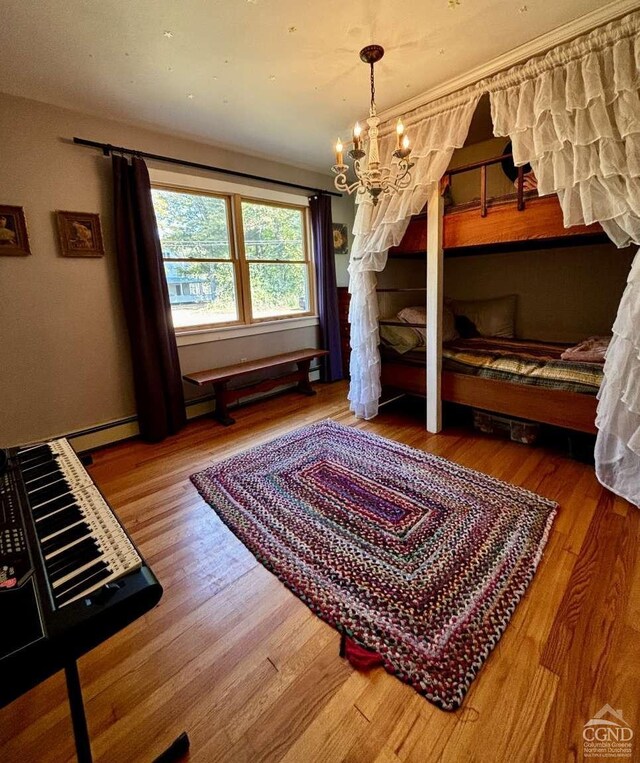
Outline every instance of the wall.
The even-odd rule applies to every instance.
[[[419,291],[405,292],[383,292],[378,294],[379,315],[384,318],[393,318],[404,307],[426,304],[426,257],[406,259],[389,256],[385,269],[377,275],[377,283],[379,288],[403,289],[415,289]]]
[[[334,222],[343,222],[347,224],[347,232],[349,244],[347,254],[336,254],[335,258],[336,264],[336,280],[337,286],[348,286],[349,282],[349,276],[348,272],[349,258],[353,241],[353,235],[352,231],[355,213],[354,197],[343,194],[342,197],[333,199],[332,206],[333,218]]]
[[[444,276],[444,296],[456,299],[480,299],[510,294],[518,294],[516,336],[523,338],[575,342],[592,335],[605,335],[610,333],[635,250],[631,249],[619,250],[612,244],[572,247],[560,249],[481,255],[445,259]]]
[[[478,161],[495,157],[501,155],[507,142],[507,138],[493,138],[468,145],[455,151],[449,166],[452,169]],[[454,203],[458,204],[480,199],[480,169],[465,172],[452,178],[451,192]],[[511,181],[505,176],[500,164],[487,167],[487,193],[489,198],[514,193],[516,189]]]
[[[445,297],[461,299],[479,299],[518,293],[516,331],[518,337],[573,342],[591,335],[610,333],[635,249],[619,250],[612,244],[596,245],[450,258],[445,259],[444,278]],[[466,146],[454,153],[450,166],[455,167],[500,155],[505,147],[506,138],[493,138]],[[467,202],[480,197],[480,172],[476,170],[453,178],[452,195],[455,203]],[[502,171],[500,165],[488,167],[487,176],[488,198],[516,192],[513,185]]]
[[[15,444],[87,428],[132,416],[135,412],[131,380],[128,340],[120,303],[112,235],[110,162],[97,151],[72,145],[70,138],[76,136],[277,178],[314,187],[331,188],[331,177],[235,153],[209,145],[0,94],[0,202],[25,207],[32,256],[21,258],[0,257],[0,392],[4,400],[0,415],[0,445]],[[317,344],[317,327],[309,327],[180,347],[179,353],[183,373]],[[72,259],[59,257],[53,213],[57,209],[101,213],[106,251],[103,259]],[[352,199],[339,199],[334,208],[334,220],[352,226]]]

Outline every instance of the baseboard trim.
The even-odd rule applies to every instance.
[[[139,432],[137,416],[130,416],[83,429],[70,432],[65,435],[72,443],[76,451],[80,453],[86,452],[138,436]],[[185,402],[187,419],[191,420],[211,414],[215,408],[215,402],[213,394]],[[296,385],[285,384],[266,393],[256,393],[242,398],[238,403],[231,406],[230,410],[261,399],[268,399]],[[319,369],[313,369],[309,375],[312,382],[318,381],[320,376]]]

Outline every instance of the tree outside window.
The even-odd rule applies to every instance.
[[[310,314],[313,308],[311,292],[311,264],[308,251],[306,209],[246,199],[238,196],[221,196],[159,188],[152,190],[175,329],[181,330],[225,324],[246,323]]]

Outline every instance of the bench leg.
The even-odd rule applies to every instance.
[[[301,393],[308,396],[312,396],[316,394],[316,391],[312,389],[309,378],[310,364],[310,360],[306,360],[304,361],[298,361],[297,365],[298,371],[298,379],[297,390]]]
[[[227,405],[227,397],[226,382],[214,384],[215,398],[215,410],[214,415],[215,419],[225,426],[229,426],[235,423],[235,420],[229,415]]]

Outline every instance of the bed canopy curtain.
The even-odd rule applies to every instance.
[[[557,193],[562,208],[565,226],[598,222],[618,248],[640,242],[640,12],[616,21],[498,76],[490,89],[494,134],[512,138],[515,165],[530,163],[536,175],[539,195]],[[640,506],[640,254],[637,254],[621,301],[605,363],[597,413],[596,472],[601,484]]]
[[[552,50],[547,54],[482,81],[467,90],[416,110],[406,120],[417,140],[412,155],[415,165],[411,189],[382,199],[377,207],[360,198],[354,228],[355,237],[350,266],[351,382],[349,397],[352,409],[358,417],[371,418],[377,413],[380,390],[380,361],[378,349],[376,273],[384,268],[389,247],[399,244],[411,216],[422,209],[433,186],[444,173],[454,149],[463,145],[479,96],[489,92],[495,135],[511,138],[515,165],[531,164],[537,177],[539,195],[556,193],[562,206],[565,226],[599,222],[617,247],[640,243],[640,13],[636,12]],[[637,254],[613,329],[614,336],[606,358],[597,415],[596,471],[601,483],[633,502],[640,505],[640,279],[640,258]],[[383,125],[382,156],[388,161],[394,143],[390,125]]]
[[[401,193],[384,195],[375,207],[367,196],[357,196],[357,210],[353,229],[354,237],[349,268],[351,343],[350,373],[351,377],[349,396],[352,411],[360,418],[370,419],[377,415],[379,398],[381,393],[378,321],[378,305],[376,295],[376,273],[384,269],[389,248],[400,243],[412,216],[423,209],[433,188],[440,180],[449,164],[453,151],[464,144],[472,117],[482,92],[478,87],[474,87],[419,109],[404,117],[405,126],[410,130],[414,143],[411,156],[414,166],[411,172],[411,186]],[[396,145],[395,129],[387,124],[380,131],[380,154],[382,165],[389,165]]]
[[[134,157],[131,163],[124,157],[113,154],[112,159],[114,198],[115,235],[120,286],[130,340],[137,414],[141,437],[149,441],[157,441],[179,430],[186,422],[185,408],[175,334],[171,318],[171,310],[147,167],[141,158]]]
[[[319,318],[322,346],[330,353],[321,360],[321,381],[331,382],[343,379],[340,331],[333,236],[331,197],[327,194],[318,194],[311,197],[309,201],[315,260]]]

